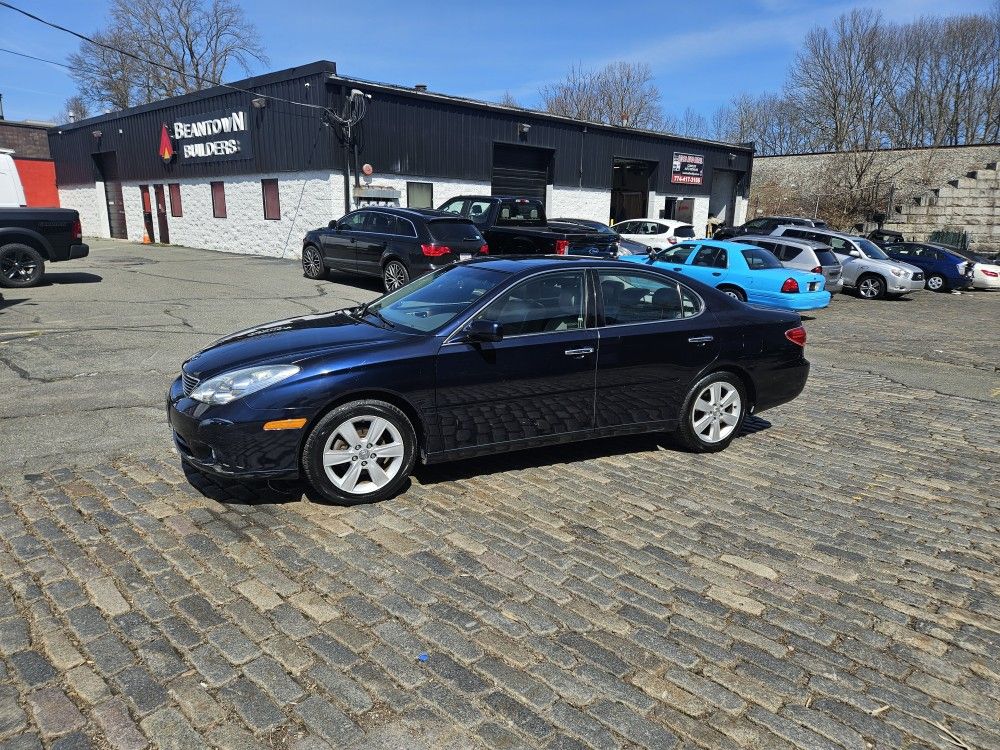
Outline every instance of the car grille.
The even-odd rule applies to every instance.
[[[200,382],[199,379],[183,371],[181,372],[184,396],[190,396],[190,395]]]
[[[921,272],[914,272],[912,278],[916,281],[920,281],[924,280],[924,274]]]

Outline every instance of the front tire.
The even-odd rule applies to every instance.
[[[302,262],[303,272],[306,277],[310,279],[317,280],[325,277],[327,273],[324,260],[318,248],[313,245],[307,245],[303,248],[302,255]]]
[[[926,278],[925,286],[928,290],[936,292],[943,292],[948,291],[948,285],[946,280],[941,274],[931,274]]]
[[[412,424],[405,414],[392,404],[376,400],[359,400],[337,407],[323,417],[312,430],[303,447],[302,462],[305,475],[311,486],[326,500],[341,506],[377,502],[394,496],[405,483],[414,466],[417,449],[416,435]]]
[[[391,260],[383,267],[383,282],[386,293],[392,292],[406,285],[410,280],[409,272],[404,264],[397,260]]]
[[[859,279],[857,288],[858,294],[862,299],[872,300],[877,299],[884,299],[886,296],[886,283],[882,278],[876,275],[871,274],[863,276]]]
[[[704,377],[693,386],[686,399],[681,414],[681,424],[676,434],[682,446],[694,452],[717,452],[726,448],[739,433],[743,425],[748,407],[748,399],[742,380],[731,372],[717,372]]]
[[[44,273],[44,258],[38,251],[31,247],[23,244],[14,243],[0,247],[0,287],[11,288],[28,288],[38,284]]]

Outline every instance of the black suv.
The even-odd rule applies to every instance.
[[[356,210],[322,228],[309,231],[303,240],[302,263],[305,275],[312,279],[323,278],[330,270],[368,276],[381,276],[386,292],[395,290],[417,277],[453,262],[470,258],[475,254],[489,254],[489,249],[480,231],[469,219],[436,210],[373,207]]]
[[[713,239],[720,240],[730,239],[742,235],[769,235],[777,226],[790,225],[805,226],[825,228],[826,224],[823,220],[800,217],[763,216],[751,220],[742,225],[735,227],[722,227],[714,233]]]

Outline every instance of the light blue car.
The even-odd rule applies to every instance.
[[[727,241],[695,240],[682,243],[665,250],[656,251],[649,256],[624,256],[619,260],[649,265],[690,276],[739,300],[757,305],[793,311],[808,311],[828,307],[832,295],[824,289],[825,280],[822,275],[783,267],[781,263],[771,252],[755,246]]]

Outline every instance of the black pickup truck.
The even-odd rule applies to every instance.
[[[614,255],[616,236],[577,227],[578,232],[566,224],[551,226],[547,222],[543,200],[521,197],[496,197],[471,195],[455,197],[442,205],[440,210],[467,217],[474,222],[485,238],[491,255],[578,254]]]
[[[0,208],[0,287],[13,288],[25,288],[38,284],[44,273],[44,262],[56,262],[87,257],[90,248],[82,242],[82,229],[78,212],[72,209],[50,208],[22,208]]]

